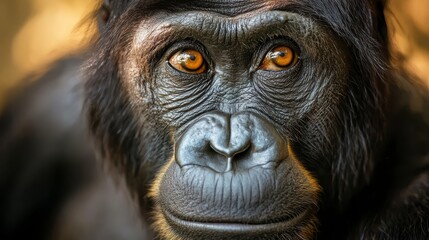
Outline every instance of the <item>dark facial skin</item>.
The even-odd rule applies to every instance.
[[[161,11],[152,17],[160,20],[154,25],[143,22],[136,31],[129,55],[123,69],[130,96],[138,96],[130,100],[145,107],[149,101],[141,97],[151,95],[151,107],[156,108],[161,118],[171,129],[175,144],[172,158],[165,173],[159,175],[159,184],[154,184],[155,197],[161,211],[159,225],[180,237],[189,239],[189,235],[199,229],[200,238],[212,232],[226,239],[233,237],[290,237],[303,232],[312,233],[315,224],[318,184],[293,156],[292,149],[288,149],[289,144],[301,129],[299,122],[311,115],[318,116],[317,122],[308,124],[322,124],[332,118],[332,112],[340,98],[346,81],[346,55],[336,47],[341,45],[338,40],[327,37],[329,32],[310,19],[291,12],[281,11],[264,11],[231,18],[214,13],[186,12],[169,16]],[[139,54],[144,51],[146,39],[155,38],[160,31],[169,40],[155,64],[151,92],[139,92],[140,77],[133,66],[141,66]],[[183,73],[175,69],[167,62],[172,54],[180,49],[196,49],[203,53],[208,67],[206,72],[198,74]],[[285,70],[269,71],[259,68],[264,56],[275,46],[289,46],[300,57],[295,65]],[[311,135],[322,134],[315,131]],[[155,56],[145,56],[151,59]]]

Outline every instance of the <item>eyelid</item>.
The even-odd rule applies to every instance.
[[[289,68],[294,68],[295,66],[299,64],[302,59],[302,52],[299,46],[292,38],[285,36],[278,36],[276,37],[270,38],[263,41],[259,48],[255,53],[252,62],[252,72],[257,71],[266,71],[262,69],[260,69],[260,66],[268,53],[273,49],[279,46],[285,45],[293,50],[296,54],[296,61],[294,65]],[[286,71],[290,69],[286,69],[282,71]]]
[[[209,59],[209,54],[207,50],[202,43],[194,39],[188,38],[180,40],[176,40],[171,44],[164,50],[164,54],[166,57],[166,59],[170,59],[177,51],[188,49],[194,49],[198,51],[202,54],[204,59],[209,63],[210,57]]]
[[[281,71],[286,70],[293,67],[297,63],[298,59],[298,55],[292,48],[287,45],[279,45],[270,49],[265,55],[260,64],[258,68],[267,71]],[[283,53],[283,55],[280,54]]]
[[[274,48],[281,45],[286,45],[292,49],[292,50],[298,54],[298,60],[302,59],[301,58],[301,50],[298,44],[291,38],[287,36],[279,35],[275,36],[273,36],[265,39],[265,40],[260,41],[259,47],[254,51],[253,56],[251,63],[251,72],[261,70],[259,67],[264,59],[268,52]]]
[[[210,57],[209,58],[210,54],[204,46],[204,45],[197,40],[190,38],[184,38],[186,39],[173,40],[170,44],[165,47],[163,53],[160,53],[164,56],[163,58],[165,63],[173,70],[183,74],[187,74],[182,72],[178,71],[169,64],[169,59],[175,54],[179,51],[187,49],[193,49],[199,51],[203,57],[204,60],[206,64],[206,69],[205,73],[209,72],[213,68],[214,64]]]

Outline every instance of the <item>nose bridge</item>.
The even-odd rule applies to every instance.
[[[216,94],[216,107],[218,111],[232,115],[241,112],[245,111],[248,106],[252,104],[252,100],[254,97],[251,82],[246,74],[242,74],[238,75],[232,71],[230,75],[225,75],[216,77],[215,82],[216,85],[214,87],[217,89]]]
[[[211,136],[210,142],[211,146],[215,151],[224,156],[231,159],[235,155],[244,151],[250,146],[251,142],[251,133],[247,126],[251,124],[248,117],[244,116],[244,119],[240,119],[236,114],[231,117],[228,113],[227,115],[225,115],[227,119],[226,124],[223,129],[219,134],[215,134]],[[236,120],[239,119],[239,121]]]

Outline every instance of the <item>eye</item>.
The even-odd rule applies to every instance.
[[[180,50],[175,53],[169,60],[169,64],[174,68],[179,71],[186,73],[193,74],[198,74],[206,72],[207,69],[205,60],[204,60],[203,56],[198,50],[192,49],[186,49],[184,50]]]
[[[262,62],[259,68],[263,70],[270,71],[280,71],[285,70],[293,66],[297,63],[298,59],[298,55],[294,50],[287,46],[278,46],[272,49],[267,53]]]

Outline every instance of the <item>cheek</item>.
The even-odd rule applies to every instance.
[[[174,155],[160,168],[160,169],[156,174],[156,176],[151,184],[148,194],[149,197],[155,199],[159,199],[160,189],[161,183],[167,171],[170,167],[171,165],[174,161]]]
[[[341,50],[336,46],[331,46],[324,50],[319,52],[315,58],[308,59],[299,79],[298,92],[301,92],[304,97],[303,101],[306,105],[307,111],[313,111],[316,115],[323,111],[336,107],[344,96],[346,92],[346,88],[348,84],[349,68],[348,64],[347,53]]]
[[[320,35],[314,36],[310,42],[309,50],[304,57],[303,62],[305,69],[303,70],[299,79],[300,83],[299,87],[300,91],[305,92],[306,99],[305,100],[311,108],[309,110],[317,112],[318,110],[323,111],[332,107],[335,108],[344,96],[348,82],[350,67],[349,55],[350,56],[344,43],[335,37],[332,37],[336,35],[327,31],[320,31]]]
[[[136,107],[134,114],[135,122],[134,122],[136,131],[132,131],[132,142],[126,145],[130,148],[123,150],[126,160],[125,165],[127,172],[126,176],[132,184],[130,187],[143,198],[149,186],[159,174],[156,173],[162,170],[162,168],[171,158],[174,154],[173,145],[174,145],[173,138],[168,126],[167,126],[159,119],[159,115],[154,111],[150,111],[147,109],[143,109],[140,113]]]

